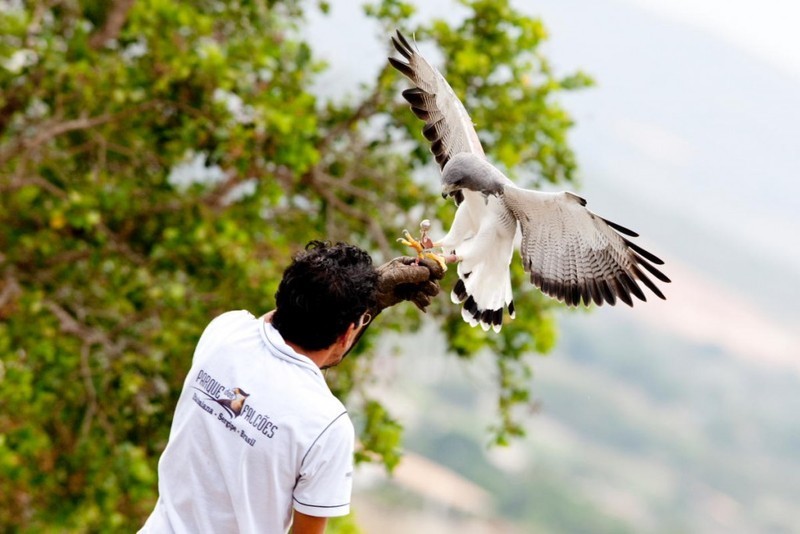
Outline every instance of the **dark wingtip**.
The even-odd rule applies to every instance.
[[[437,162],[439,161],[438,156],[446,157],[444,143],[444,141],[441,137],[432,141],[431,146],[431,151],[437,158]]]
[[[410,59],[412,55],[412,50],[407,46],[407,42],[402,35],[398,29],[397,34],[400,40],[399,40],[393,36],[391,39],[393,45],[396,50],[407,59]]]
[[[666,298],[660,290],[641,270],[634,266],[632,270],[636,277],[646,286],[657,296],[662,300],[666,300]]]
[[[616,276],[616,279],[620,290],[633,295],[640,301],[646,302],[646,297],[643,291],[627,272],[623,271],[619,271]]]
[[[624,243],[633,250],[641,256],[654,263],[659,265],[663,265],[664,261],[658,257],[634,243],[624,238],[623,239]]]
[[[425,102],[425,93],[421,89],[417,87],[413,87],[405,90],[401,93],[405,100],[409,102],[412,106],[416,106],[420,107],[424,106]]]
[[[413,52],[412,48],[409,42],[405,36],[401,33],[399,29],[396,29],[396,35],[402,44],[409,52]]]
[[[581,293],[579,285],[576,282],[569,286],[569,290],[567,293],[570,298],[570,305],[577,307],[580,303],[581,299]]]
[[[411,67],[407,64],[393,57],[389,57],[388,60],[392,66],[403,74],[407,77],[411,78],[413,75],[413,71]]]
[[[396,36],[391,36],[391,41],[395,49],[403,56],[407,59],[410,60],[415,53],[413,48],[405,36],[398,30],[396,30]]]
[[[651,265],[645,261],[639,261],[638,263],[654,276],[661,281],[665,283],[669,283],[672,281],[668,277],[659,270]]]
[[[424,126],[422,130],[423,136],[430,142],[436,141],[439,137],[439,133],[438,131],[439,125],[444,119],[440,119],[439,121],[433,122]]]
[[[623,226],[601,217],[604,222],[619,232],[623,234],[627,235],[631,237],[639,237],[639,234]]]
[[[633,307],[633,301],[629,292],[625,288],[621,287],[617,283],[617,294],[618,298],[624,302],[624,303],[630,307]]]
[[[616,304],[616,297],[608,281],[604,279],[598,282],[598,284],[603,297],[606,302],[613,306]]]

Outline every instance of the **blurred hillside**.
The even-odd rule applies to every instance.
[[[793,532],[800,521],[800,424],[796,416],[800,407],[800,310],[800,249],[794,246],[800,225],[800,153],[795,148],[800,120],[800,81],[761,57],[702,28],[627,1],[543,0],[516,4],[541,15],[552,35],[546,50],[559,70],[583,69],[597,79],[598,87],[565,100],[578,123],[571,139],[581,167],[582,191],[594,211],[641,232],[641,243],[664,258],[673,283],[666,291],[669,301],[647,303],[632,310],[619,308],[562,314],[559,346],[551,357],[536,362],[533,386],[540,408],[527,419],[528,436],[506,449],[486,449],[486,429],[493,417],[491,365],[467,371],[448,355],[434,327],[417,338],[387,340],[379,361],[387,382],[376,387],[407,426],[408,449],[453,470],[492,495],[490,511],[472,513],[434,501],[401,483],[368,476],[358,479],[360,517],[368,532],[389,532],[385,526],[413,518],[420,532],[440,532],[444,523],[465,532]],[[372,28],[352,24],[345,36],[337,29],[357,11],[340,7],[327,22],[314,21],[315,37],[332,54],[326,91],[339,95],[356,91],[357,81],[375,69],[385,50]],[[443,1],[425,5],[420,16],[459,14]]]
[[[528,435],[508,448],[487,449],[485,429],[492,416],[491,354],[482,355],[484,366],[467,371],[455,358],[443,356],[444,343],[433,328],[418,338],[394,339],[383,348],[380,362],[386,381],[377,386],[408,427],[407,449],[448,467],[485,490],[492,496],[490,513],[471,513],[452,507],[430,505],[435,500],[397,482],[387,483],[382,479],[356,478],[362,504],[368,508],[395,503],[394,512],[400,516],[418,513],[416,521],[440,521],[444,517],[513,523],[522,532],[793,532],[800,516],[795,497],[800,490],[800,426],[795,415],[800,407],[800,376],[784,369],[732,358],[716,347],[684,341],[649,328],[634,325],[609,313],[599,321],[580,313],[562,318],[562,346],[550,357],[539,362],[533,383],[540,410],[528,418]],[[367,532],[383,532],[387,511]],[[426,351],[408,351],[408,346],[425,347]],[[419,532],[440,532],[423,528]]]

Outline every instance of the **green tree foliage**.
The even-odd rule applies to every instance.
[[[378,261],[404,253],[392,243],[402,227],[414,228],[423,212],[451,220],[454,207],[444,206],[434,190],[439,178],[419,131],[421,126],[400,99],[401,77],[387,67],[350,103],[321,102],[309,89],[322,67],[303,37],[303,10],[316,8],[295,0],[175,2],[171,0],[81,0],[25,2],[5,0],[0,1],[0,462],[0,527],[37,532],[55,524],[69,530],[133,530],[151,510],[156,494],[156,462],[168,436],[171,415],[199,334],[213,316],[228,309],[269,310],[281,272],[292,254],[311,239],[346,240],[370,249]],[[471,110],[490,156],[529,179],[571,180],[576,165],[564,137],[572,122],[552,96],[590,83],[583,74],[557,78],[537,48],[547,35],[541,22],[516,12],[507,1],[463,0],[469,16],[456,28],[438,20],[417,28],[409,22],[413,7],[396,0],[385,0],[366,9],[388,32],[395,27],[438,44],[448,61],[442,69]],[[466,358],[485,347],[497,353],[499,416],[494,435],[499,442],[521,432],[511,408],[528,400],[526,353],[548,351],[555,339],[550,304],[532,291],[519,295],[518,318],[497,337],[464,325],[456,308],[440,299],[428,315],[440,323],[455,353]],[[363,423],[360,458],[379,458],[391,467],[398,459],[401,424],[363,392],[371,374],[368,348],[376,326],[359,348],[329,379]],[[383,313],[379,327],[402,329],[417,327],[421,318],[408,306]]]

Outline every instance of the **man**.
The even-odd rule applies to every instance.
[[[258,319],[246,311],[228,312],[211,321],[200,338],[175,411],[169,441],[159,463],[159,500],[141,533],[179,532],[194,533],[239,532],[284,533],[292,526],[295,534],[323,533],[329,517],[349,514],[353,465],[354,429],[343,404],[331,394],[320,370],[339,364],[380,310],[408,299],[424,310],[438,291],[437,281],[444,273],[436,263],[401,257],[375,269],[368,254],[353,245],[310,242],[285,271],[276,296],[276,310]]]

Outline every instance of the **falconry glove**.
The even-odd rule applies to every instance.
[[[379,278],[376,293],[376,307],[375,314],[379,313],[384,309],[395,305],[403,301],[412,301],[423,313],[431,302],[431,298],[436,296],[439,292],[438,282],[445,274],[444,269],[435,261],[428,259],[420,259],[409,257],[398,257],[376,268]]]

